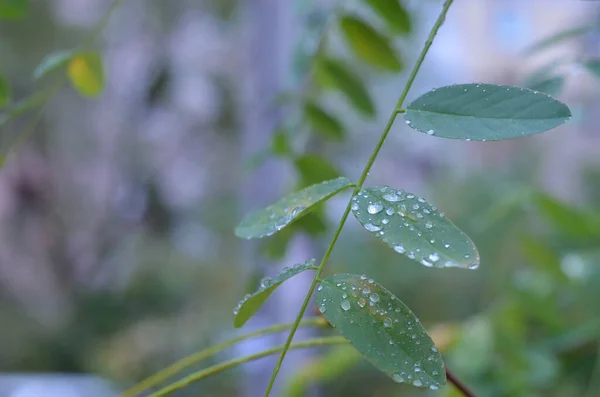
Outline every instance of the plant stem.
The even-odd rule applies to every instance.
[[[121,397],[132,397],[137,395],[148,389],[154,387],[181,371],[237,343],[247,339],[279,332],[292,328],[293,323],[286,324],[278,324],[271,326],[246,334],[237,336],[210,347],[204,350],[192,354],[176,362],[147,378],[141,381],[121,394]],[[325,326],[328,324],[326,320],[320,317],[303,320],[299,326]]]
[[[377,157],[386,139],[397,116],[400,112],[404,101],[415,79],[429,49],[439,29],[443,23],[453,0],[446,0],[440,13],[410,74],[406,84],[386,125],[382,134],[365,166],[353,192],[353,197],[361,190],[373,164]],[[337,228],[319,266],[292,328],[291,329],[282,351],[273,371],[272,376],[265,392],[264,397],[268,397],[273,387],[276,378],[279,372],[283,361],[290,346],[298,326],[306,310],[323,271],[345,224],[351,210],[351,198],[348,203]]]
[[[349,342],[345,338],[338,336],[333,337],[324,337],[311,339],[294,344],[290,346],[282,345],[265,350],[261,352],[231,360],[208,368],[190,375],[152,394],[147,397],[161,397],[175,391],[186,387],[192,383],[202,379],[248,362],[271,355],[280,351],[285,348],[290,349],[313,347],[337,344],[344,344]]]
[[[445,369],[446,373],[446,376],[449,382],[453,384],[455,388],[461,392],[465,397],[476,397],[475,393],[473,392],[465,385],[459,380],[456,377],[448,368],[447,365]]]

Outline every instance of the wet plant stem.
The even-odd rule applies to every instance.
[[[430,32],[423,48],[412,70],[389,119],[371,155],[366,164],[353,192],[353,196],[357,194],[362,188],[365,181],[395,121],[398,114],[401,113],[402,106],[426,56],[428,51],[432,44],[434,39],[443,23],[453,0],[446,0],[438,17]],[[273,371],[270,381],[265,392],[264,397],[268,397],[274,385],[275,381],[287,352],[290,346],[296,331],[306,310],[323,271],[335,246],[351,210],[351,200],[349,200],[338,226],[318,268],[299,312],[293,325]]]

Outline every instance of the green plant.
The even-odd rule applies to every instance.
[[[286,244],[291,226],[305,216],[315,214],[322,202],[350,188],[352,194],[329,245],[318,266],[313,259],[264,280],[257,291],[245,297],[234,311],[234,325],[239,328],[257,311],[279,285],[300,272],[314,270],[315,274],[295,322],[283,328],[291,330],[284,345],[259,354],[281,352],[264,397],[269,395],[287,351],[296,346],[291,342],[299,326],[310,324],[302,320],[314,291],[319,311],[344,338],[319,339],[302,342],[306,345],[348,342],[376,367],[395,381],[435,390],[449,381],[465,395],[474,395],[448,371],[434,342],[409,308],[383,286],[366,275],[336,274],[322,278],[325,267],[351,212],[366,229],[399,253],[427,267],[477,269],[480,259],[474,243],[433,205],[412,193],[389,187],[364,187],[365,181],[397,117],[402,114],[409,127],[431,136],[465,140],[492,141],[516,138],[542,132],[560,125],[572,118],[567,106],[542,92],[517,87],[488,84],[459,84],[435,89],[421,96],[404,108],[404,102],[431,45],[454,0],[446,0],[386,125],[356,183],[338,175],[334,167],[325,162],[316,168],[327,169],[331,179],[316,182],[306,169],[320,161],[318,157],[292,155],[301,176],[301,189],[266,208],[246,216],[235,230],[241,238],[262,238],[281,232],[286,236],[276,244]],[[386,37],[357,16],[345,14],[339,18],[341,31],[354,55],[376,69],[394,72],[400,70],[403,64]],[[346,95],[350,104],[367,116],[375,113],[367,91],[341,61],[323,55],[323,39],[315,55],[314,77],[327,87],[334,87]],[[325,138],[337,140],[343,139],[343,125],[309,98],[301,107],[311,127],[322,132]],[[411,28],[406,18],[390,18],[390,15],[405,15],[399,2],[368,1],[369,5],[389,24],[400,23],[392,30],[406,33]],[[162,396],[219,371],[255,358],[250,356],[201,371],[157,391],[150,396]],[[275,133],[272,148],[274,155],[287,156],[292,152],[287,129],[283,127]],[[143,382],[143,386],[152,386],[174,373],[172,367]],[[174,366],[178,369],[196,363],[205,353],[194,356]],[[221,344],[219,350],[236,342],[238,338]],[[140,391],[136,387],[123,395],[129,397]]]

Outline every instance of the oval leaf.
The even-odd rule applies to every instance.
[[[316,300],[319,309],[330,323],[369,361],[378,369],[399,383],[407,383],[436,390],[445,384],[445,370],[441,356],[429,335],[411,310],[382,285],[364,276],[348,274],[337,274],[323,280],[317,289]]]
[[[295,220],[315,209],[317,205],[325,201],[336,194],[347,188],[353,186],[348,179],[344,177],[335,179],[311,186],[285,197],[278,202],[262,210],[247,215],[237,227],[235,232],[238,237],[247,238],[260,238],[270,236],[283,228]]]
[[[343,16],[340,22],[340,25],[346,41],[354,54],[368,64],[381,70],[396,71],[400,71],[403,65],[397,56],[387,37],[379,33],[372,27],[360,19],[352,16]]]
[[[327,138],[338,141],[342,140],[344,136],[344,128],[340,121],[312,102],[306,102],[304,109],[305,117],[310,124],[312,129],[320,133]]]
[[[291,278],[297,274],[310,269],[315,269],[315,260],[311,259],[303,264],[297,265],[291,268],[284,268],[282,272],[277,275],[273,278],[268,277],[262,280],[260,287],[255,293],[246,295],[238,304],[234,310],[234,326],[238,328],[244,325],[260,308],[277,287],[285,281]]]
[[[366,3],[385,20],[388,25],[396,32],[402,34],[408,34],[412,30],[410,16],[407,11],[398,0],[366,0]]]
[[[7,106],[11,101],[11,90],[9,82],[3,77],[5,76],[0,75],[0,108]]]
[[[67,73],[72,84],[81,95],[88,97],[93,97],[100,94],[104,85],[104,74],[102,61],[100,55],[97,53],[82,53],[74,56],[69,62]]]
[[[345,95],[349,103],[359,111],[372,118],[375,114],[375,107],[367,89],[359,77],[352,72],[340,61],[329,58],[322,58],[317,61],[315,74],[322,84],[332,86]]]
[[[73,51],[68,50],[52,53],[46,56],[34,70],[33,75],[35,79],[39,79],[56,70],[64,66],[66,66],[73,57],[75,55]]]
[[[0,0],[0,18],[4,19],[13,20],[25,18],[28,14],[29,10],[29,0]]]
[[[354,215],[365,228],[398,252],[428,267],[456,267],[474,269],[479,266],[479,255],[471,239],[433,206],[427,203],[424,199],[402,190],[398,190],[388,187],[362,189],[352,200],[352,210]]]
[[[418,98],[409,105],[404,116],[407,124],[418,131],[445,138],[486,141],[494,141],[527,136],[548,130],[563,124],[571,118],[571,112],[566,105],[543,93],[513,86],[503,86],[479,83],[481,84],[460,84],[435,89]]]

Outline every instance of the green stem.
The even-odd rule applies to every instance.
[[[231,360],[208,368],[190,375],[152,394],[147,397],[161,397],[180,389],[184,388],[193,383],[205,378],[245,363],[265,357],[276,353],[284,349],[294,349],[339,344],[344,344],[349,342],[344,338],[339,336],[333,337],[324,337],[311,339],[294,344],[290,346],[282,345],[265,350],[261,352]]]
[[[443,23],[453,0],[446,0],[440,13],[412,70],[410,74],[407,82],[385,127],[383,132],[363,170],[354,190],[353,197],[361,190],[373,164],[377,157],[386,139],[397,116],[400,112],[404,101],[415,79],[429,49],[439,29]],[[299,312],[289,334],[283,349],[273,371],[270,381],[265,392],[264,397],[268,397],[273,387],[276,378],[279,372],[283,361],[290,346],[296,331],[305,312],[327,262],[340,235],[351,210],[351,199],[350,199],[337,228],[319,266]]]
[[[181,371],[192,366],[205,359],[216,354],[225,349],[239,342],[252,338],[279,332],[292,328],[293,323],[286,324],[278,324],[246,334],[237,336],[206,349],[192,354],[174,363],[140,382],[121,394],[121,397],[132,397],[137,395],[148,389],[156,386]],[[325,319],[319,317],[303,320],[299,326],[324,326],[328,325]]]

